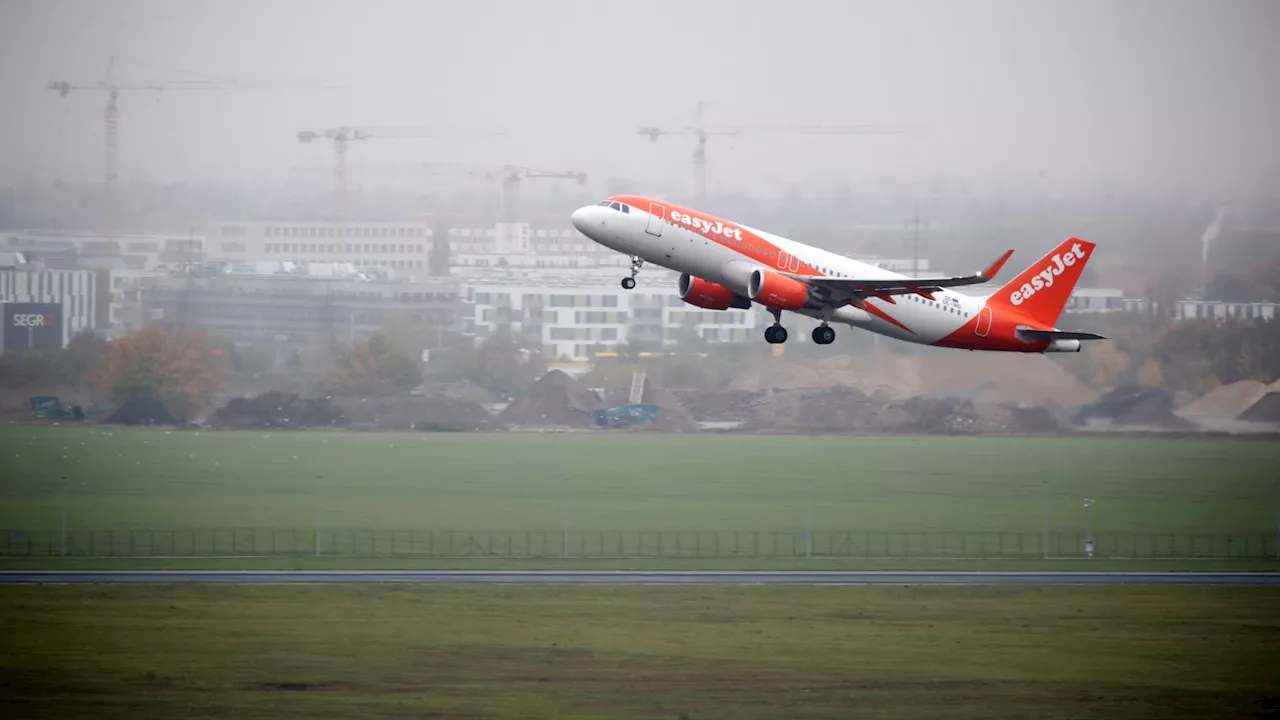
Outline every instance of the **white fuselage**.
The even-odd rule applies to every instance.
[[[878,279],[902,279],[910,277],[740,224],[692,216],[682,208],[667,205],[655,212],[628,203],[625,212],[603,204],[581,208],[571,216],[576,227],[593,241],[617,251],[669,269],[720,284],[745,297],[747,279],[753,269],[766,268],[774,271],[839,278]],[[898,295],[896,303],[868,298],[862,308],[851,304],[827,311],[797,310],[804,315],[863,328],[909,342],[932,344],[960,329],[983,309],[986,300],[948,290],[933,291],[933,300],[919,295]]]

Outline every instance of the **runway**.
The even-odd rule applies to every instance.
[[[569,571],[553,570],[477,571],[435,570],[404,571],[354,570],[138,570],[67,571],[39,570],[31,571],[0,571],[0,584],[459,584],[504,585],[827,585],[840,586],[865,585],[1253,585],[1280,586],[1280,573],[1216,572],[1024,572],[890,571]]]

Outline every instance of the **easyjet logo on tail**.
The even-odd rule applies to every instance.
[[[1018,289],[1013,291],[1009,297],[1011,303],[1016,306],[1029,299],[1041,290],[1053,286],[1056,277],[1061,275],[1065,270],[1086,257],[1086,252],[1078,241],[1066,253],[1055,253],[1050,260],[1049,265],[1033,276]]]

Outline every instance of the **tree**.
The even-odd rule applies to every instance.
[[[1102,388],[1114,385],[1122,374],[1129,369],[1130,361],[1129,356],[1125,353],[1120,351],[1114,341],[1107,340],[1090,344],[1088,355],[1094,369],[1094,373],[1091,383],[1094,387]]]
[[[91,374],[95,384],[117,403],[145,399],[158,400],[177,418],[184,420],[206,409],[226,375],[226,358],[221,350],[211,347],[202,333],[167,335],[158,326],[150,325],[111,344],[99,369]]]
[[[507,395],[519,394],[546,372],[546,363],[539,348],[527,346],[529,342],[500,327],[477,347],[470,338],[462,337],[453,338],[442,352],[432,354],[431,373],[434,379],[445,382],[465,380],[496,393]]]
[[[419,359],[423,350],[437,348],[441,339],[429,324],[416,318],[406,310],[389,313],[384,319],[379,334],[390,342],[396,353],[415,359]]]
[[[337,389],[355,392],[373,392],[395,388],[406,389],[421,384],[421,367],[417,359],[408,357],[397,351],[391,339],[383,333],[378,333],[366,340],[351,347],[339,350],[326,374],[326,379]]]
[[[1164,377],[1163,372],[1159,363],[1153,359],[1149,359],[1142,364],[1138,370],[1137,377],[1139,385],[1149,388],[1156,388],[1164,385]]]

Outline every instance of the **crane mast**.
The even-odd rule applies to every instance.
[[[636,133],[647,136],[655,143],[661,135],[693,135],[695,143],[693,157],[693,177],[694,205],[700,205],[706,200],[706,146],[710,136],[765,135],[832,135],[903,134],[909,130],[902,126],[883,125],[809,126],[773,126],[708,128],[703,121],[704,102],[699,101],[696,106],[693,126],[666,128],[652,126],[640,127]]]
[[[119,93],[127,91],[148,91],[155,92],[201,90],[249,89],[267,87],[260,83],[249,85],[232,80],[218,79],[190,80],[159,80],[122,83],[117,80],[117,66],[121,58],[113,55],[108,58],[104,80],[82,82],[54,81],[47,83],[46,89],[58,92],[63,99],[72,91],[99,91],[108,93],[103,115],[104,123],[103,147],[105,224],[107,237],[114,237],[118,220],[118,144],[120,116],[118,101]],[[273,87],[290,87],[290,85],[277,85]]]
[[[503,135],[503,131],[491,130],[462,130],[409,126],[342,126],[319,131],[303,131],[296,133],[298,142],[305,144],[322,139],[330,140],[335,154],[333,201],[337,260],[345,261],[347,232],[346,228],[348,209],[347,154],[349,142],[372,139],[427,139],[449,136],[490,136]]]

